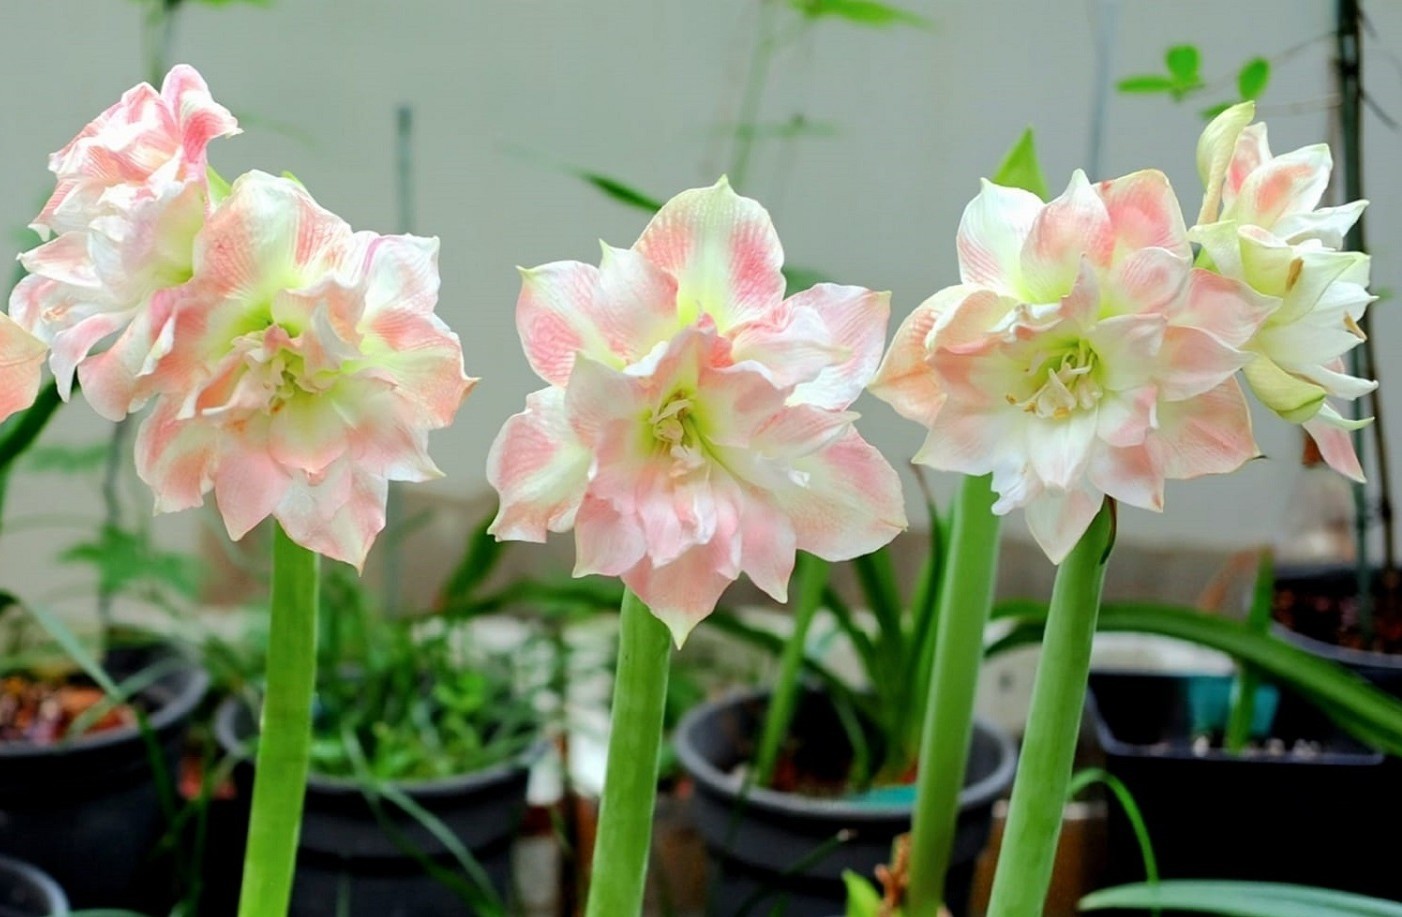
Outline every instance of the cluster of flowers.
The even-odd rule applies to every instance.
[[[1329,398],[1354,399],[1376,385],[1344,374],[1341,357],[1362,338],[1357,324],[1368,302],[1368,256],[1338,250],[1366,202],[1318,210],[1332,164],[1323,144],[1273,158],[1249,102],[1214,119],[1199,144],[1198,164],[1207,191],[1197,225],[1189,229],[1166,176],[1152,169],[1092,185],[1080,171],[1055,201],[987,182],[965,212],[956,238],[962,283],[937,292],[906,319],[878,367],[889,307],[885,294],[824,284],[784,300],[780,245],[765,211],[725,185],[686,192],[664,206],[631,250],[606,249],[600,268],[568,261],[525,271],[517,324],[532,367],[551,386],[532,395],[493,445],[488,476],[503,498],[496,534],[540,542],[548,531],[575,530],[579,573],[619,575],[682,639],[740,571],[781,601],[796,547],[834,561],[860,555],[890,540],[905,524],[898,480],[885,460],[857,436],[849,406],[864,387],[931,431],[916,460],[937,469],[992,476],[998,514],[1024,507],[1032,533],[1054,563],[1066,557],[1106,498],[1161,511],[1165,481],[1232,471],[1259,454],[1238,372],[1267,407],[1309,431],[1334,469],[1361,478],[1347,430],[1367,421],[1346,420]]]
[[[421,481],[441,474],[426,453],[428,430],[448,425],[469,388],[458,339],[433,313],[438,291],[437,239],[358,232],[316,203],[295,179],[253,171],[228,185],[206,166],[206,148],[213,139],[240,133],[234,116],[213,100],[202,77],[189,66],[176,66],[158,91],[146,83],[135,87],[50,158],[58,187],[32,225],[46,242],[20,256],[28,274],[11,294],[8,319],[0,320],[0,416],[22,409],[35,399],[46,354],[60,394],[69,398],[75,375],[89,404],[115,422],[151,403],[137,438],[137,467],[163,512],[199,505],[211,489],[230,535],[237,539],[271,514],[299,544],[359,567],[384,523],[387,480]]]
[[[1346,420],[1333,399],[1355,399],[1376,385],[1345,374],[1341,357],[1362,338],[1357,323],[1368,303],[1368,256],[1339,250],[1365,203],[1318,209],[1332,165],[1323,144],[1274,157],[1249,102],[1215,118],[1199,142],[1198,165],[1206,190],[1197,225],[1188,228],[1166,176],[1152,169],[1092,185],[1080,171],[1055,201],[988,183],[966,210],[956,237],[962,283],[937,292],[906,319],[884,357],[889,295],[827,283],[786,298],[781,245],[766,211],[722,182],[668,201],[629,250],[605,246],[600,266],[564,261],[525,271],[516,321],[531,368],[547,383],[499,433],[487,473],[502,499],[496,535],[534,541],[574,529],[578,572],[620,576],[682,640],[742,572],[782,602],[797,550],[840,561],[878,549],[906,526],[899,480],[889,463],[856,432],[851,404],[866,387],[931,432],[916,461],[969,475],[991,474],[1000,514],[1021,507],[1048,557],[1059,562],[1081,536],[1105,497],[1159,511],[1166,480],[1231,471],[1258,454],[1238,372],[1268,408],[1308,430],[1333,468],[1360,479]],[[440,473],[426,453],[427,431],[449,424],[470,387],[458,339],[437,317],[437,240],[359,232],[316,204],[297,180],[252,171],[228,186],[205,163],[208,142],[239,130],[193,68],[179,66],[157,90],[138,85],[51,158],[58,186],[33,226],[48,241],[20,257],[28,272],[0,320],[0,416],[34,401],[45,355],[64,398],[77,378],[94,409],[115,421],[151,403],[137,442],[137,467],[164,512],[199,504],[210,490],[234,539],[271,514],[303,546],[359,566],[383,523],[388,480],[422,481]]]

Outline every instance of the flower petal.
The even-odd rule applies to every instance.
[[[711,187],[684,191],[666,203],[649,223],[632,249],[675,279],[677,313],[680,324],[689,324],[704,313],[713,317],[722,334],[743,321],[762,320],[783,300],[785,283],[781,271],[783,251],[768,213],[756,201],[736,195],[724,177]]]
[[[1116,244],[1121,250],[1132,252],[1148,249],[1162,249],[1183,258],[1192,257],[1180,206],[1166,175],[1158,170],[1141,170],[1120,178],[1100,182],[1096,188],[1105,205]]]
[[[591,463],[590,454],[576,438],[565,411],[563,390],[547,387],[528,396],[525,411],[509,419],[492,444],[487,461],[488,482],[501,496],[500,510],[489,531],[499,539],[545,542],[548,531],[566,531],[573,525],[582,501]]]
[[[1104,496],[1087,488],[1078,487],[1069,491],[1046,490],[1026,505],[1025,513],[1029,531],[1053,564],[1060,564],[1086,531],[1103,503]]]
[[[1084,173],[1077,169],[1066,190],[1038,213],[1021,251],[1022,290],[1028,302],[1037,303],[1055,302],[1072,290],[1084,258],[1097,268],[1108,268],[1116,243],[1106,205],[1088,182]]]
[[[1250,412],[1238,383],[1232,377],[1215,388],[1192,399],[1162,403],[1158,410],[1158,435],[1151,440],[1166,477],[1170,479],[1185,479],[1207,474],[1229,473],[1260,454],[1253,437]]]
[[[47,349],[44,344],[4,314],[0,312],[0,421],[30,406],[36,400],[42,373],[42,365]]]
[[[1022,282],[1020,260],[1023,247],[1035,221],[1046,204],[1034,194],[1021,189],[1006,187],[984,180],[978,194],[963,212],[956,239],[962,284],[986,286],[1007,294],[1017,290]]]
[[[1255,102],[1247,101],[1230,107],[1215,117],[1204,130],[1197,144],[1197,168],[1205,189],[1204,197],[1197,223],[1204,224],[1216,222],[1219,218],[1224,183],[1236,149],[1238,139],[1255,114]]]

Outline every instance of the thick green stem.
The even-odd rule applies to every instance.
[[[996,570],[1000,521],[991,511],[995,498],[988,477],[965,477],[954,507],[947,571],[940,592],[933,665],[923,727],[913,828],[907,906],[909,917],[935,917],[943,903],[945,876],[952,853],[961,791],[972,732],[973,705],[982,653],[984,632],[991,608]]]
[[[275,534],[266,684],[257,754],[251,817],[239,903],[239,917],[283,917],[288,912],[309,763],[316,656],[319,556],[295,543],[277,525]]]
[[[1079,731],[1106,563],[1114,537],[1114,505],[1108,499],[1057,572],[1023,743],[987,917],[1041,917],[1051,878]]]
[[[587,917],[641,917],[656,790],[671,645],[669,631],[631,590],[625,592],[620,615],[620,642],[612,710],[607,766],[586,912]]]
[[[756,752],[753,778],[756,785],[770,786],[781,748],[791,723],[800,687],[799,681],[805,655],[807,633],[820,605],[827,582],[828,564],[821,559],[805,553],[799,555],[796,577],[798,583],[793,632],[784,646],[778,674],[765,718],[760,743]]]

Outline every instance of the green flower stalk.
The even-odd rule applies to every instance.
[[[266,685],[258,745],[251,818],[239,902],[239,917],[281,917],[286,914],[290,899],[309,763],[312,723],[312,707],[315,688],[319,555],[293,542],[278,524],[275,535]]]
[[[586,911],[587,917],[618,917],[641,914],[652,827],[671,648],[669,630],[631,590],[625,592],[620,613],[620,639],[605,780]]]
[[[1038,917],[1042,912],[1051,877],[1081,720],[1104,575],[1115,532],[1115,502],[1107,499],[1082,537],[1058,568],[1018,769],[987,917]]]

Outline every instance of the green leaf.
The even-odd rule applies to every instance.
[[[662,202],[613,178],[601,174],[585,171],[575,171],[576,176],[585,181],[615,200],[626,205],[654,213],[662,207]]]
[[[797,266],[784,266],[782,270],[789,295],[809,288],[818,284],[830,282],[830,278],[821,272]]]
[[[1288,687],[1318,706],[1347,731],[1367,744],[1393,755],[1402,755],[1402,703],[1339,665],[1299,649],[1269,635],[1255,634],[1242,622],[1209,616],[1195,610],[1160,603],[1106,603],[1102,608],[1098,629],[1102,631],[1149,633],[1173,637],[1225,652],[1248,664],[1282,687]],[[1023,619],[1013,631],[989,648],[990,655],[1017,646],[1038,642],[1046,613],[1046,603],[1020,601],[1000,604],[994,608],[994,617]]]
[[[82,542],[67,549],[60,556],[61,562],[91,565],[99,573],[99,588],[113,594],[142,583],[164,585],[187,598],[194,599],[199,593],[201,566],[197,558],[184,554],[157,550],[142,536],[111,526],[104,526],[94,541]]]
[[[1026,190],[1045,200],[1048,195],[1047,184],[1038,161],[1033,129],[1028,127],[1006,154],[992,180],[996,184]]]
[[[1166,76],[1154,74],[1145,74],[1124,78],[1117,83],[1116,87],[1119,92],[1127,94],[1170,93],[1178,89],[1181,85],[1178,81]]]
[[[217,205],[226,199],[231,189],[231,184],[211,166],[207,166],[207,178],[212,205]]]
[[[1165,53],[1165,63],[1168,71],[1180,85],[1198,83],[1201,57],[1198,47],[1190,44],[1171,46]]]
[[[790,0],[791,5],[800,12],[813,19],[828,17],[838,18],[860,25],[880,28],[896,26],[909,26],[927,28],[932,26],[930,20],[911,11],[875,0]]]
[[[1094,892],[1079,901],[1080,910],[1156,908],[1214,914],[1226,917],[1402,917],[1402,904],[1345,892],[1287,884],[1209,880],[1174,880],[1153,884],[1145,883],[1121,886]]]
[[[1073,799],[1088,787],[1096,783],[1102,784],[1114,795],[1130,824],[1139,847],[1147,881],[1151,884],[1159,881],[1159,871],[1149,832],[1139,807],[1127,786],[1116,776],[1101,768],[1088,768],[1073,775],[1067,799]]]
[[[101,468],[106,460],[109,449],[107,442],[88,445],[59,444],[32,447],[24,457],[24,470],[39,473],[49,473],[72,474],[92,472]]]
[[[842,877],[846,888],[847,898],[845,917],[879,917],[882,902],[880,893],[869,881],[851,870],[844,870]]]
[[[1271,75],[1271,63],[1265,58],[1257,57],[1247,62],[1238,73],[1237,78],[1238,91],[1242,100],[1253,100],[1258,99],[1268,85]]]

